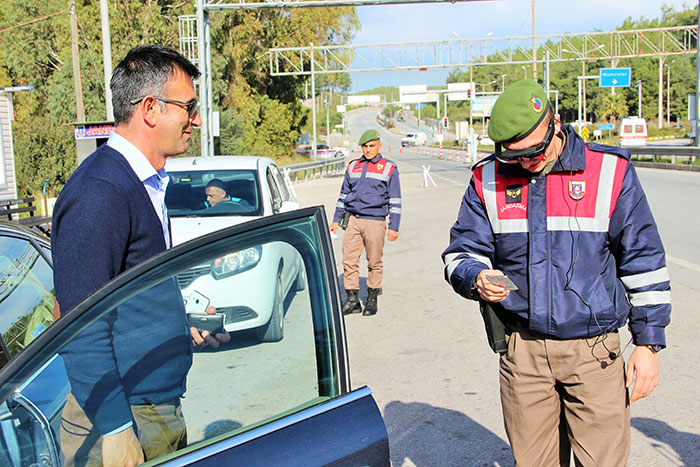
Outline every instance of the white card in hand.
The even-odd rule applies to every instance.
[[[503,287],[507,290],[517,290],[518,288],[507,276],[503,275],[486,275],[485,277],[488,281],[492,283]]]

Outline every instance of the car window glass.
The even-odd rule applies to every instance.
[[[267,169],[266,176],[270,192],[272,207],[273,205],[273,209],[277,210],[281,207],[282,200],[277,183],[271,172],[269,168]]]
[[[257,171],[253,170],[194,170],[192,171],[174,171],[168,172],[170,179],[166,192],[165,202],[171,217],[202,216],[261,216],[263,209],[259,194]],[[207,196],[207,190],[213,190],[218,195],[215,202]]]
[[[0,334],[11,358],[15,356],[49,326],[53,321],[53,295],[54,291],[52,270],[50,266],[33,244],[26,240],[12,237],[0,237]]]
[[[0,465],[59,465],[50,459],[75,452],[64,440],[61,426],[73,426],[72,408],[88,406],[99,411],[99,418],[119,426],[121,411],[113,409],[113,393],[123,391],[135,411],[164,392],[167,400],[187,386],[180,406],[187,429],[187,446],[180,452],[190,453],[220,440],[237,435],[339,396],[341,387],[331,288],[334,278],[327,271],[329,253],[322,248],[317,217],[303,217],[278,225],[271,225],[191,250],[131,280],[79,318],[51,343],[66,346],[44,366],[18,387],[1,386],[0,393],[11,395],[0,401],[0,417],[11,422],[0,425]],[[217,348],[191,349],[189,325],[207,327],[209,316],[216,327],[220,315],[231,340]],[[98,317],[84,332],[71,332],[75,327]],[[114,342],[112,353],[104,353],[105,342]],[[147,331],[138,316],[148,312]],[[120,363],[116,368],[109,367],[112,356]],[[119,376],[114,380],[107,376],[112,370]],[[39,351],[49,353],[46,345]],[[97,359],[105,365],[94,365]],[[1,439],[15,440],[8,444]]]
[[[270,166],[270,169],[274,179],[275,179],[279,188],[280,193],[282,200],[286,201],[291,199],[291,198],[284,176],[278,168],[279,167],[272,165],[274,166]]]

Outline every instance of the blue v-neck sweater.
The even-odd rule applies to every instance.
[[[109,433],[132,420],[130,405],[170,401],[182,396],[185,390],[185,379],[192,362],[192,346],[181,294],[173,277],[134,297],[102,317],[61,350],[69,377],[72,394],[101,433]],[[62,315],[117,275],[166,249],[161,224],[143,185],[122,155],[108,145],[103,145],[78,167],[66,183],[55,204],[52,231],[52,249],[56,295]]]

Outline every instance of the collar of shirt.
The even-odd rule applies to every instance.
[[[561,152],[551,172],[576,171],[585,170],[586,165],[585,156],[585,145],[583,141],[575,132],[571,126],[565,125],[562,129],[565,135],[566,140]]]
[[[369,161],[373,163],[376,163],[380,161],[382,157],[381,154],[379,154],[372,159],[368,159],[363,155],[361,156],[361,160]]]
[[[155,188],[165,190],[169,181],[169,177],[164,168],[158,171],[154,168],[143,153],[129,141],[125,138],[113,131],[110,136],[107,142],[108,145],[122,154],[125,158],[141,182],[147,185],[147,183]]]
[[[169,181],[169,177],[164,168],[156,171],[143,153],[138,148],[125,138],[113,131],[107,141],[107,145],[121,153],[124,157],[136,175],[143,184],[152,203],[155,211],[162,225],[165,242],[168,248],[170,245],[170,236],[169,232],[167,211],[165,205],[165,192]]]

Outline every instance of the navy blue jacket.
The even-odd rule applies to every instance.
[[[185,379],[192,362],[192,346],[181,294],[175,280],[171,278],[134,297],[93,324],[61,351],[67,370],[73,395],[101,433],[109,433],[132,420],[130,405],[170,401],[181,396],[185,390]],[[59,196],[54,209],[52,243],[56,295],[62,315],[115,276],[166,249],[161,223],[143,185],[122,155],[104,144],[83,162],[69,179]]]
[[[665,260],[664,249],[642,187],[626,150],[615,147],[584,143],[570,127],[563,127],[568,139],[562,153],[547,176],[536,176],[524,170],[517,164],[500,164],[492,155],[473,167],[473,177],[463,199],[457,220],[450,232],[450,243],[443,255],[446,278],[457,293],[472,299],[471,284],[483,269],[497,269],[509,276],[518,287],[503,301],[494,305],[507,322],[540,334],[563,339],[597,336],[617,329],[628,322],[636,345],[666,345],[664,329],[671,319],[670,282]]]
[[[340,222],[345,211],[359,218],[385,220],[388,214],[390,218],[388,228],[398,232],[400,223],[402,204],[398,169],[394,163],[379,155],[369,161],[363,156],[359,159],[352,161],[347,168],[334,215],[333,222]]]

